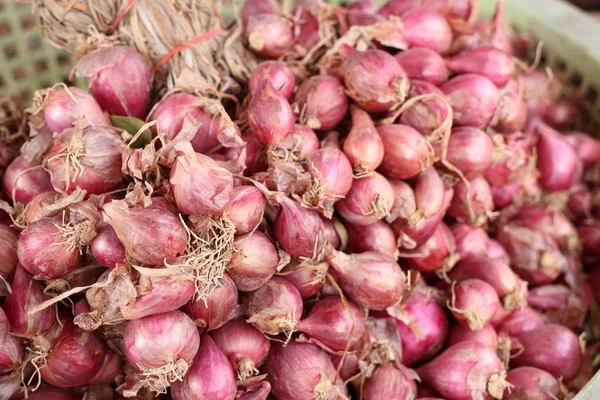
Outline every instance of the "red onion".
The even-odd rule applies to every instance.
[[[415,381],[419,379],[415,372],[401,365],[394,365],[392,362],[384,365],[377,367],[371,376],[366,380],[362,389],[362,399],[367,400],[394,399],[408,399],[416,397],[417,390]]]
[[[480,75],[470,73],[457,76],[442,84],[440,88],[446,95],[451,106],[454,112],[454,122],[455,126],[470,126],[480,128],[486,127],[490,121],[500,101],[500,95],[498,90],[494,84],[488,79]]]
[[[261,14],[269,14],[276,13],[278,9],[277,3],[271,0],[248,0],[243,3],[240,14],[242,20],[245,25],[247,23],[249,18]]]
[[[393,106],[404,102],[408,89],[408,80],[405,73],[393,56],[381,50],[368,50],[360,52],[355,52],[347,56],[342,62],[341,71],[348,96],[352,98],[359,107],[368,112],[383,112],[388,110]]]
[[[349,245],[353,252],[359,253],[373,251],[386,255],[392,258],[396,259],[398,255],[396,238],[390,226],[385,221],[378,221],[373,224],[365,226],[356,225],[348,222],[344,223],[348,233]]]
[[[253,231],[259,225],[262,220],[266,204],[266,200],[263,194],[256,187],[249,185],[234,187],[231,192],[230,202],[227,205],[223,213],[235,226],[237,234],[243,234]]]
[[[62,325],[57,323],[45,338],[39,337],[34,340],[35,350],[41,349],[42,354],[48,351],[45,365],[39,370],[43,380],[54,386],[61,387],[73,387],[85,384],[95,377],[102,366],[107,349],[103,340],[94,332],[89,332],[79,329],[71,321],[67,321]]]
[[[468,188],[464,181],[459,181],[454,187],[454,196],[447,212],[449,215],[460,221],[467,221],[475,226],[480,226],[486,223],[490,214],[494,210],[494,205],[490,186],[485,179],[481,177],[473,178],[469,183],[471,188]]]
[[[433,296],[424,288],[416,288],[411,291],[406,299],[401,303],[387,310],[388,314],[395,318],[396,327],[402,347],[402,360],[403,365],[411,366],[429,360],[440,351],[446,339],[448,332],[448,318]]]
[[[493,239],[489,239],[488,243],[487,252],[488,257],[492,259],[497,258],[502,260],[509,265],[510,261],[510,258],[502,245],[498,241]]]
[[[241,236],[236,236],[234,246],[234,251],[227,267],[228,273],[235,283],[238,290],[245,291],[252,291],[258,289],[273,276],[279,263],[279,258],[277,249],[265,234],[259,231],[254,231],[256,232]]]
[[[318,210],[325,216],[330,219],[333,214],[333,204],[339,199],[344,197],[350,190],[353,184],[352,167],[347,157],[340,149],[335,146],[326,145],[317,150],[307,157],[307,168],[312,177],[311,185],[303,195],[303,202],[310,207]]]
[[[320,146],[319,139],[313,130],[305,125],[295,124],[290,133],[283,141],[268,149],[269,155],[271,158],[270,163],[273,164],[273,161],[281,161],[285,162],[292,161],[305,161],[313,152],[318,150]],[[248,148],[247,150],[247,157],[248,155]]]
[[[405,109],[400,118],[400,122],[415,129],[424,135],[428,135],[440,127],[447,117],[451,108],[442,91],[435,86],[427,82],[419,80],[411,80],[408,98],[410,100],[422,95],[432,95],[430,98],[421,100],[415,103],[411,106]]]
[[[410,219],[416,219],[416,215],[417,207],[415,193],[412,187],[407,183],[402,180],[388,180],[394,191],[394,201],[390,215],[387,220],[392,222],[398,219],[403,222],[407,221]]]
[[[503,260],[498,258],[488,258],[488,256],[483,255],[469,257],[459,261],[450,273],[450,278],[454,281],[460,281],[472,278],[479,279],[486,282],[493,287],[498,295],[502,298],[504,307],[507,311],[511,311],[524,305],[527,292],[526,286],[510,268],[508,264]]]
[[[11,294],[7,296],[3,307],[12,332],[20,336],[29,338],[43,333],[49,330],[54,324],[56,320],[56,306],[52,305],[29,316],[27,312],[45,301],[51,298],[44,293],[44,286],[41,282],[31,279],[21,267],[17,267],[11,286],[12,290]]]
[[[318,344],[322,344],[334,351],[342,351],[353,346],[359,341],[365,330],[365,315],[359,306],[355,303],[351,301],[344,302],[337,296],[329,296],[323,298],[314,304],[307,316],[296,324],[296,330],[305,333]]]
[[[527,107],[531,115],[539,116],[543,115],[560,93],[560,81],[558,80],[554,82],[548,75],[546,71],[542,69],[537,69],[539,70],[524,74],[520,78],[523,85],[524,96],[527,103]]]
[[[115,115],[130,116],[142,119],[146,118],[147,106],[149,101],[151,77],[150,70],[143,56],[132,47],[120,46],[113,46],[101,48],[82,56],[73,69],[78,77],[87,77],[91,93],[102,108],[109,113]]]
[[[24,347],[20,340],[9,332],[10,327],[8,323],[7,318],[2,309],[0,307],[0,374],[4,375],[6,374],[10,374],[18,369],[21,365],[24,355]]]
[[[103,222],[97,225],[96,230],[97,233],[90,243],[90,250],[95,259],[102,265],[113,269],[117,263],[124,263],[126,258],[126,253],[125,248],[118,238],[114,229],[109,225]]]
[[[378,133],[370,116],[364,111],[357,107],[353,106],[350,109],[352,117],[352,127],[344,141],[343,148],[344,153],[348,158],[353,167],[356,174],[361,175],[369,173],[379,167],[383,159],[384,153],[384,146],[381,138]]]
[[[115,351],[107,348],[104,358],[103,364],[96,375],[88,381],[88,384],[96,385],[97,384],[110,384],[114,382],[123,372],[123,364],[124,364],[122,356]]]
[[[563,325],[575,330],[581,329],[588,313],[589,303],[582,295],[564,285],[559,284],[539,286],[530,290],[527,296],[527,301],[530,307],[542,313],[547,321]]]
[[[518,337],[523,333],[534,329],[545,324],[538,312],[528,307],[523,308],[513,310],[501,323],[496,326],[497,332],[500,334],[506,334],[511,337]]]
[[[264,362],[269,352],[271,345],[269,340],[258,330],[240,318],[230,321],[218,329],[211,332],[211,336],[215,343],[227,357],[235,370],[237,371],[238,377],[242,381],[256,374],[257,370]]]
[[[294,42],[293,26],[285,17],[275,14],[260,14],[249,17],[245,26],[245,36],[251,50],[263,57],[271,59],[276,59],[286,54],[291,48]]]
[[[119,135],[110,129],[101,127],[89,127],[83,130],[76,128],[66,129],[60,134],[55,136],[53,145],[45,159],[45,169],[49,172],[52,184],[56,191],[70,193],[77,187],[86,190],[90,194],[100,194],[114,190],[122,179],[121,166],[121,155],[124,145]]]
[[[442,15],[434,11],[430,11],[426,9],[417,8],[402,14],[401,18],[403,25],[403,38],[410,47],[426,47],[431,49],[440,54],[446,54],[450,49],[453,38],[452,30],[449,24]]]
[[[512,79],[500,90],[501,97],[500,101],[490,125],[495,131],[502,133],[512,133],[523,129],[527,121],[528,113],[527,106],[523,98],[520,80]]]
[[[482,46],[477,48],[465,50],[447,60],[446,65],[450,71],[457,74],[472,73],[478,74],[487,78],[491,81],[498,87],[502,87],[507,84],[516,71],[511,56],[492,46]]]
[[[416,214],[412,217],[416,219],[417,224],[419,218],[426,218],[435,215],[441,211],[444,206],[445,194],[445,185],[440,175],[434,167],[429,167],[423,170],[421,174],[418,175],[414,182],[415,195],[417,207]]]
[[[157,121],[156,130],[161,133],[168,139],[173,139],[184,130],[184,123],[189,122],[196,130],[190,141],[195,151],[201,153],[205,153],[215,148],[219,143],[217,136],[219,129],[219,119],[206,112],[201,106],[201,100],[199,97],[185,93],[177,93],[169,96],[162,100],[157,104],[148,118],[151,121]]]
[[[219,328],[232,318],[238,304],[238,292],[234,282],[227,273],[224,273],[222,285],[215,288],[209,293],[205,301],[202,299],[193,299],[185,306],[185,311],[202,330],[211,331]]]
[[[494,350],[481,343],[470,341],[465,341],[454,345],[445,350],[442,354],[427,364],[417,369],[418,374],[423,382],[430,386],[447,399],[492,398],[501,399],[504,391],[507,386],[502,363]]]
[[[488,324],[484,325],[481,329],[473,330],[460,324],[455,324],[450,330],[448,345],[448,347],[461,342],[470,341],[478,342],[485,345],[494,350],[498,347],[498,336],[494,327]]]
[[[297,263],[293,261],[289,264],[282,271],[281,277],[294,285],[300,293],[302,298],[306,299],[311,297],[318,293],[322,288],[325,280],[328,268],[328,264],[324,262],[312,265],[297,264]]]
[[[559,275],[567,263],[554,240],[548,235],[538,231],[525,227],[518,226],[513,224],[509,224],[499,228],[497,240],[504,246],[511,259],[511,265],[515,271],[524,279],[531,283],[538,284],[545,284],[552,283]]]
[[[530,158],[530,153],[526,146],[524,136],[516,134],[512,136],[506,137],[501,145],[502,151],[496,158],[492,164],[485,172],[485,179],[493,186],[498,186],[507,184],[515,180],[522,180],[519,174],[527,165]]]
[[[175,145],[177,157],[171,169],[170,178],[171,190],[179,211],[187,214],[220,215],[228,204],[230,200],[233,187],[233,175],[209,157],[202,154],[196,153],[189,142],[182,142]]]
[[[336,370],[328,355],[314,344],[293,342],[284,346],[277,342],[273,345],[265,364],[264,369],[272,386],[272,392],[277,398],[289,400],[312,400],[317,398],[328,399],[334,399],[339,396],[347,396],[345,386],[340,382],[334,381],[336,377]]]
[[[236,381],[234,372],[226,356],[209,335],[204,334],[202,338],[199,350],[193,359],[193,364],[181,382],[173,382],[171,393],[174,400],[192,400],[211,399],[234,400],[236,393]]]
[[[253,94],[248,106],[248,122],[252,130],[256,135],[257,139],[264,145],[275,145],[282,141],[291,131],[294,125],[294,116],[290,105],[286,98],[281,95],[276,93],[270,86],[263,86],[257,92]]]
[[[85,91],[76,87],[68,87],[51,91],[45,99],[42,107],[45,121],[52,132],[59,133],[68,128],[75,126],[78,121],[84,120],[87,126],[92,126],[107,127],[111,126],[110,122],[92,95]]]
[[[255,70],[254,70],[248,83],[250,92],[255,94],[263,85],[268,84],[279,94],[289,100],[292,96],[295,85],[295,79],[292,72],[285,63],[278,61],[266,61],[259,64]]]
[[[277,200],[280,206],[280,210],[274,222],[273,229],[275,237],[283,249],[294,259],[301,259],[305,258],[310,259],[321,253],[324,238],[323,231],[324,230],[323,223],[319,216],[315,211],[307,209],[301,206],[296,202],[284,196],[279,196]]]
[[[0,222],[0,259],[3,261],[0,265],[0,275],[6,279],[10,279],[12,277],[18,262],[17,249],[18,234],[6,224]]]
[[[543,117],[544,121],[557,130],[564,130],[570,128],[580,116],[578,109],[578,104],[572,99],[560,99],[555,102],[544,112]]]
[[[348,109],[348,100],[340,80],[334,77],[325,75],[317,75],[309,78],[301,84],[294,98],[294,108],[302,123],[313,129],[323,131],[331,130],[339,124],[344,117]]]
[[[584,256],[596,256],[600,255],[600,222],[594,219],[587,219],[580,222],[577,227],[577,231],[582,244],[583,252]]]
[[[437,86],[444,82],[448,77],[448,70],[442,57],[434,50],[424,47],[414,47],[405,51],[398,53],[394,56],[407,75],[410,80],[415,79],[425,81]]]
[[[498,296],[493,286],[479,279],[467,279],[457,283],[452,289],[452,300],[449,307],[456,319],[461,323],[473,330],[481,329],[494,315],[497,308],[501,307]]]
[[[73,226],[61,224],[59,220],[44,218],[25,228],[21,234],[17,244],[17,252],[19,260],[24,269],[36,279],[55,279],[64,277],[79,266],[80,254],[80,249],[88,244],[95,233],[94,225],[89,226],[87,222]]]
[[[326,260],[339,275],[341,287],[354,301],[367,308],[374,310],[382,310],[393,305],[399,301],[405,291],[406,278],[398,264],[391,257],[375,252],[368,252],[348,255],[337,251],[327,244],[325,254]]]
[[[130,208],[124,200],[113,201],[103,206],[103,220],[113,227],[119,239],[125,247],[128,259],[147,265],[163,265],[165,261],[172,262],[185,250],[188,240],[187,233],[178,216],[172,211],[164,198],[154,197],[150,205],[146,207],[136,206]]]
[[[518,341],[523,350],[511,360],[511,365],[518,366],[528,366],[540,368],[550,373],[557,378],[563,377],[567,381],[575,377],[579,369],[581,357],[581,351],[577,336],[570,330],[564,326],[553,324],[539,326],[518,336]]]
[[[53,190],[50,180],[50,176],[41,166],[27,161],[23,156],[19,156],[12,161],[5,172],[2,180],[4,192],[9,198],[19,203],[27,204],[36,194]]]
[[[275,335],[283,333],[290,335],[294,331],[296,324],[302,315],[303,309],[302,299],[298,291],[293,284],[281,278],[274,277],[254,292],[248,293],[244,296],[243,301],[244,308],[249,322],[262,332],[266,334]]]
[[[446,159],[463,173],[469,180],[483,175],[493,162],[494,152],[494,144],[490,136],[480,129],[471,127],[460,127],[452,130],[446,151]],[[436,143],[434,148],[438,157],[442,154],[442,144]]]
[[[456,245],[456,253],[460,255],[462,259],[474,256],[478,256],[487,255],[491,258],[488,254],[488,249],[490,245],[490,240],[487,234],[483,229],[471,227],[469,224],[459,223],[452,226],[452,233],[454,237]]]
[[[179,310],[148,316],[128,322],[123,335],[123,350],[128,361],[145,374],[153,379],[146,382],[150,389],[160,393],[168,388],[170,383],[180,379],[188,372],[200,345],[200,336],[196,327],[191,319]]]
[[[377,130],[382,139],[385,151],[380,170],[387,176],[396,179],[408,179],[416,176],[426,168],[430,166],[433,161],[433,149],[422,135],[416,130],[407,125],[394,124],[390,125],[379,126]]]
[[[535,125],[533,129],[539,136],[537,148],[537,167],[540,172],[539,182],[544,189],[550,191],[559,191],[566,190],[573,186],[579,179],[581,172],[581,163],[579,158],[573,147],[562,135],[548,126],[538,121]]]
[[[377,172],[371,175],[358,179],[354,179],[352,187],[344,199],[337,202],[337,211],[341,214],[343,218],[352,223],[359,225],[370,225],[380,220],[389,215],[394,201],[394,191],[387,179]]]
[[[442,222],[437,227],[433,235],[422,244],[411,251],[402,252],[401,256],[406,257],[405,261],[410,267],[423,272],[439,271],[445,273],[453,268],[455,263],[459,258],[456,252],[456,246],[453,235],[447,226]]]
[[[514,221],[515,224],[518,224],[540,232],[549,236],[555,240],[558,245],[566,250],[573,252],[577,252],[580,246],[578,235],[576,229],[566,216],[562,211],[553,211],[546,208],[538,207],[530,207],[522,209]]]
[[[568,132],[565,138],[571,144],[586,168],[594,164],[600,160],[600,142],[596,139],[583,132]]]
[[[557,379],[547,372],[538,368],[526,366],[512,369],[508,373],[506,379],[512,386],[506,392],[503,398],[505,400],[535,399],[544,400],[553,400],[562,396],[561,386]]]

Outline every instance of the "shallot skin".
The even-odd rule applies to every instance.
[[[507,375],[507,380],[513,387],[506,390],[503,399],[508,400],[553,400],[557,398],[561,395],[561,388],[559,382],[549,373],[536,367],[519,367],[510,370]]]

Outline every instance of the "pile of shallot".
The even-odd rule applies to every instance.
[[[600,142],[581,129],[586,121],[577,90],[565,90],[563,79],[526,60],[537,47],[529,37],[513,33],[504,20],[501,0],[492,20],[478,20],[476,0],[391,0],[381,7],[368,0],[337,6],[310,0],[290,11],[271,0],[247,0],[241,10],[239,33],[261,63],[234,93],[223,94],[184,77],[167,92],[157,90],[147,57],[130,47],[105,43],[78,60],[73,73],[88,80],[89,90],[59,84],[37,92],[21,123],[4,126],[0,148],[3,193],[0,210],[0,399],[55,399],[172,398],[178,400],[400,400],[569,399],[594,375],[592,361],[597,354],[597,330],[590,329],[591,305],[600,300]]]

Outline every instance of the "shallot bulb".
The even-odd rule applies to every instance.
[[[18,370],[22,363],[25,351],[23,344],[17,337],[12,335],[9,331],[9,326],[3,311],[0,307],[0,374],[5,375],[9,375]],[[7,399],[10,398],[11,393],[9,393]],[[2,389],[8,391],[6,387]]]
[[[588,167],[594,164],[600,160],[600,142],[596,139],[582,132],[568,132],[565,138],[568,141],[572,144],[575,150],[585,167]]]
[[[271,14],[277,12],[278,8],[277,3],[272,0],[249,0],[244,2],[240,12],[240,16],[244,24],[246,24],[250,17],[261,14]]]
[[[271,345],[270,341],[257,329],[243,320],[241,317],[230,321],[217,330],[212,331],[210,335],[216,344],[228,358],[233,367],[237,372],[238,378],[242,381],[254,375],[259,367],[261,367],[268,355]]]
[[[74,126],[81,120],[85,122],[85,126],[90,126],[107,127],[111,126],[110,122],[92,95],[85,91],[76,87],[70,87],[54,90],[48,94],[42,106],[45,122],[52,132],[61,133],[66,129]]]
[[[488,243],[487,252],[488,257],[492,259],[497,258],[502,260],[509,265],[510,261],[510,258],[508,254],[501,243],[494,239],[489,239]]]
[[[488,249],[490,240],[488,235],[483,229],[471,227],[469,224],[459,223],[452,227],[452,233],[454,237],[456,245],[456,252],[460,255],[462,259],[474,256],[488,255],[491,258],[488,253]]]
[[[231,192],[230,201],[224,210],[224,214],[235,226],[237,234],[243,234],[251,232],[259,225],[263,218],[264,211],[266,206],[266,199],[262,193],[255,186],[248,185],[234,187]]]
[[[528,366],[540,368],[550,373],[557,378],[563,377],[567,381],[575,377],[579,369],[581,360],[581,351],[577,336],[569,329],[561,325],[550,324],[540,326],[521,334],[518,338],[518,342],[523,350],[511,360],[511,364],[515,366]]]
[[[465,175],[468,180],[483,175],[488,168],[492,165],[494,158],[494,144],[490,136],[480,129],[472,127],[462,127],[453,129],[447,144],[446,155],[446,160],[452,164],[457,168]],[[438,157],[441,155],[441,144],[435,144],[434,148]]]
[[[355,52],[347,56],[342,62],[341,71],[348,96],[362,109],[368,112],[385,112],[395,105],[403,103],[406,97],[408,89],[408,79],[404,71],[397,61],[389,54],[381,50],[368,50],[361,52]]]
[[[0,265],[0,274],[3,278],[8,279],[12,277],[18,262],[17,248],[18,234],[6,224],[0,222],[0,259],[2,262]]]
[[[274,235],[281,247],[294,259],[311,259],[317,256],[321,253],[324,240],[324,225],[318,213],[312,210],[304,208],[299,204],[285,196],[279,196],[278,198],[280,209],[274,222],[273,227]]]
[[[270,163],[273,164],[273,161],[304,161],[314,152],[318,150],[320,146],[319,139],[314,131],[306,125],[299,124],[295,124],[290,133],[286,138],[275,146],[269,148],[267,152],[271,158]],[[248,149],[246,149],[247,155],[248,157]]]
[[[537,122],[534,129],[539,136],[537,148],[537,167],[540,172],[539,182],[544,189],[550,191],[562,191],[571,188],[580,178],[582,165],[581,161],[573,147],[561,134],[541,122]]]
[[[445,312],[438,304],[433,295],[425,288],[417,287],[410,292],[407,298],[398,305],[386,310],[395,320],[396,327],[402,347],[402,364],[410,366],[429,360],[441,350],[447,336],[449,323]]]
[[[589,301],[586,295],[561,284],[539,286],[531,289],[527,295],[527,301],[529,306],[543,314],[547,321],[563,325],[575,330],[581,329],[584,323],[589,310]]]
[[[453,235],[447,226],[442,222],[437,227],[433,235],[422,244],[411,251],[401,252],[401,256],[405,257],[405,261],[410,267],[423,272],[439,271],[443,274],[452,269],[459,258],[456,252],[456,246]]]
[[[300,122],[315,130],[324,131],[330,130],[336,127],[343,119],[348,109],[348,100],[341,82],[335,77],[324,75],[317,75],[309,78],[300,85],[294,99],[294,109],[296,113],[300,118]]]
[[[472,330],[476,330],[480,329],[491,320],[495,312],[500,306],[498,295],[492,286],[486,282],[479,279],[466,279],[452,286],[452,298],[449,307],[456,319],[462,324],[466,325]]]
[[[410,80],[421,80],[437,86],[444,82],[448,77],[448,70],[442,57],[435,51],[426,47],[413,47],[405,51],[398,53],[394,56],[407,75]]]
[[[126,253],[125,248],[119,239],[114,229],[109,225],[103,222],[97,224],[96,231],[97,233],[90,243],[90,250],[95,259],[102,265],[111,268],[115,268],[118,263],[124,263],[126,258]]]
[[[452,29],[444,16],[434,11],[430,11],[423,8],[416,8],[402,14],[401,18],[403,26],[403,38],[410,47],[424,47],[429,48],[442,55],[448,53],[452,44],[453,36]]]
[[[293,341],[284,346],[276,342],[272,347],[264,367],[265,371],[272,386],[272,393],[278,398],[289,400],[311,400],[316,398],[331,399],[347,395],[345,386],[340,382],[334,381],[337,375],[336,370],[328,354],[315,345]]]
[[[394,191],[388,180],[381,174],[374,172],[373,174],[359,179],[354,179],[352,186],[346,197],[336,203],[337,210],[345,220],[358,225],[370,225],[390,215],[391,208],[394,202]]]
[[[522,307],[524,308],[514,310],[501,322],[496,327],[498,334],[504,334],[515,338],[519,336],[523,333],[543,325],[545,324],[539,313],[528,307]]]
[[[274,277],[258,289],[245,295],[243,299],[243,305],[249,322],[262,332],[271,335],[276,335],[280,333],[291,334],[302,315],[303,309],[302,297],[293,284],[281,278]]]
[[[200,346],[200,336],[196,326],[188,316],[178,310],[165,313],[153,315],[131,321],[127,324],[123,337],[123,350],[128,361],[142,372],[156,379],[147,381],[149,388],[157,392],[162,392],[173,382],[187,373]]]
[[[213,215],[220,215],[230,201],[233,185],[233,176],[231,172],[221,166],[208,156],[195,152],[190,142],[180,142],[175,145],[177,157],[171,169],[169,181],[171,185],[171,190],[179,211],[188,214]]]
[[[235,283],[238,290],[245,291],[252,291],[258,289],[273,276],[279,263],[279,258],[277,249],[265,234],[259,231],[255,232],[235,238],[233,253],[227,267],[227,271]]]
[[[290,282],[297,288],[303,299],[306,299],[311,297],[318,293],[323,287],[328,269],[328,264],[324,262],[312,265],[297,264],[296,262],[292,262],[283,269],[281,274],[282,278]]]
[[[75,326],[70,320],[62,324],[57,323],[51,331],[45,336],[45,340],[38,338],[33,341],[38,343],[42,351],[49,351],[45,364],[40,370],[41,377],[45,382],[58,387],[73,387],[85,384],[95,377],[102,367],[107,349],[106,345],[97,333],[84,331]]]
[[[487,324],[477,330],[473,330],[460,324],[455,324],[450,330],[448,342],[449,347],[461,342],[470,341],[481,343],[494,350],[498,347],[498,334],[492,325]]]
[[[474,73],[478,74],[487,78],[500,88],[507,84],[514,74],[515,70],[514,63],[510,55],[492,46],[482,46],[477,48],[465,50],[447,60],[446,65],[450,71],[457,74]]]
[[[219,328],[229,321],[233,316],[238,304],[238,291],[233,280],[229,277],[228,273],[223,273],[222,285],[215,288],[208,294],[206,300],[194,298],[185,306],[184,310],[201,330],[211,331]]]
[[[412,218],[416,214],[417,208],[415,192],[411,186],[407,183],[405,181],[392,179],[394,180],[388,180],[394,191],[394,201],[390,215],[387,220],[391,222],[398,220],[405,222]]]
[[[543,117],[544,121],[554,128],[560,130],[565,130],[572,127],[577,119],[580,118],[577,101],[572,99],[560,99],[555,102],[544,112]]]
[[[113,46],[100,48],[83,56],[78,61],[74,68],[77,76],[87,77],[91,93],[102,108],[109,113],[114,115],[129,116],[144,119],[146,116],[150,93],[151,74],[147,63],[142,55],[132,47],[120,46]]]
[[[448,117],[451,110],[451,107],[442,91],[432,84],[422,80],[411,80],[408,96],[408,101],[423,95],[429,95],[427,99],[423,99],[414,103],[410,107],[406,108],[400,117],[400,122],[413,128],[424,135],[429,135],[440,127]]]
[[[361,175],[367,174],[377,169],[383,160],[384,154],[384,146],[381,138],[378,133],[370,116],[364,111],[357,107],[353,106],[350,109],[352,117],[352,127],[344,141],[343,148],[344,153],[348,158],[353,167],[356,174]]]
[[[441,85],[440,89],[445,93],[454,113],[454,122],[455,126],[469,126],[479,128],[483,128],[487,126],[491,119],[500,101],[500,95],[498,90],[494,84],[484,76],[469,73],[454,77]]]
[[[88,221],[74,225],[66,225],[55,219],[44,218],[25,228],[19,238],[17,245],[17,252],[19,260],[24,269],[36,279],[53,279],[62,278],[77,268],[81,257],[80,250],[90,243],[95,234],[95,225]]]
[[[567,211],[574,221],[590,216],[593,206],[593,198],[592,194],[585,184],[576,184],[571,189],[567,206]]]
[[[295,79],[293,74],[289,67],[285,63],[278,61],[266,61],[259,64],[255,70],[253,71],[248,84],[251,93],[256,93],[263,85],[268,84],[277,92],[288,100],[292,97],[295,85]]]
[[[359,253],[373,251],[387,255],[392,258],[396,259],[398,255],[397,245],[397,241],[394,233],[390,226],[384,221],[378,221],[373,224],[365,226],[356,225],[346,221],[345,226],[348,233],[348,243],[353,252]]]
[[[282,16],[275,14],[259,14],[249,17],[245,25],[245,36],[248,42],[250,49],[259,55],[271,59],[276,59],[282,56],[287,52],[291,50],[294,40],[292,23]]]
[[[382,310],[395,304],[399,301],[405,290],[406,278],[400,266],[391,257],[375,252],[368,252],[348,255],[342,252],[337,251],[328,245],[325,252],[326,260],[339,276],[341,288],[355,301],[366,308],[374,310]]]
[[[394,399],[405,399],[416,398],[417,390],[415,381],[419,379],[415,372],[401,365],[395,365],[392,363],[388,363],[376,368],[370,377],[366,380],[362,389],[362,399],[367,400]]]
[[[506,390],[503,399],[506,400],[534,399],[545,400],[552,400],[558,398],[563,394],[559,381],[549,373],[541,369],[534,367],[524,366],[509,370],[505,380],[512,386]]]
[[[427,364],[417,369],[418,374],[423,382],[430,386],[446,398],[454,400],[476,398],[482,399],[490,396],[497,399],[502,399],[504,391],[507,386],[503,364],[496,354],[496,351],[481,343],[470,341],[464,341],[447,348],[443,353]]]
[[[156,132],[162,134],[166,139],[171,140],[181,133],[187,137],[191,136],[190,140],[195,151],[201,153],[205,153],[213,149],[219,145],[217,134],[219,130],[219,119],[205,111],[201,105],[201,99],[195,95],[184,93],[175,93],[159,101],[148,118],[149,121],[157,121]],[[189,132],[190,128],[194,130]]]
[[[407,125],[395,124],[389,125],[379,126],[377,130],[383,142],[384,150],[384,155],[380,170],[390,178],[399,179],[405,179],[412,178],[416,176],[433,162],[434,154],[431,146],[421,133]]]
[[[94,385],[97,384],[110,384],[116,380],[123,372],[124,362],[122,356],[118,353],[110,349],[107,349],[104,358],[102,366],[94,377],[88,381],[88,384]]]
[[[174,382],[172,386],[171,393],[174,400],[196,400],[211,399],[234,400],[236,393],[236,378],[232,367],[227,357],[209,335],[203,334],[199,349],[193,358],[193,364],[185,376],[182,381]]]
[[[274,89],[267,85],[260,88],[257,92],[253,94],[248,105],[248,122],[250,127],[255,134],[257,139],[264,145],[268,146],[275,145],[284,140],[291,131],[294,125],[294,115],[291,107],[287,99],[280,94],[276,93]]]
[[[186,230],[179,218],[171,209],[165,198],[154,197],[149,207],[135,206],[130,208],[125,200],[112,201],[103,206],[103,218],[105,222],[112,226],[121,242],[125,248],[128,259],[147,265],[163,265],[165,261],[172,262],[185,250],[188,240]]]
[[[323,298],[314,304],[307,316],[296,324],[296,330],[306,334],[317,343],[324,345],[334,351],[342,351],[355,345],[361,338],[365,330],[365,316],[363,312],[357,304],[351,301],[343,301],[337,296],[329,296]]]
[[[36,195],[43,192],[52,191],[53,189],[49,174],[39,165],[27,161],[22,155],[13,160],[6,169],[2,180],[4,193],[12,200],[19,203],[26,204]]]
[[[469,186],[462,180],[457,183],[454,187],[454,196],[447,213],[461,222],[467,221],[474,226],[483,226],[487,221],[494,208],[494,203],[490,186],[483,177],[477,177],[469,181]]]
[[[44,286],[41,282],[31,279],[21,267],[17,267],[11,286],[12,290],[11,294],[7,296],[3,308],[10,326],[12,332],[22,337],[31,337],[42,334],[50,329],[56,321],[56,305],[52,305],[28,316],[28,312],[45,301],[51,298],[44,293]]]
[[[528,115],[527,105],[524,101],[520,82],[512,78],[504,87],[500,89],[501,99],[490,125],[494,130],[500,133],[508,134],[522,130],[526,126]]]
[[[600,224],[597,220],[593,219],[587,219],[578,223],[577,229],[578,235],[581,240],[582,249],[585,256],[592,256],[594,257],[600,255]]]

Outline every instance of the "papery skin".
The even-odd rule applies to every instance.
[[[189,315],[200,329],[210,331],[220,327],[232,318],[238,304],[238,290],[233,280],[230,278],[228,273],[224,273],[222,285],[213,289],[206,299],[206,305],[202,299],[196,299],[192,298],[184,308],[185,312]]]
[[[295,95],[294,106],[296,113],[302,116],[306,125],[312,129],[322,131],[326,131],[334,128],[342,121],[348,109],[348,98],[344,92],[344,88],[339,79],[331,76],[321,75],[308,78],[299,88]]]
[[[250,291],[258,289],[273,276],[279,263],[279,258],[277,249],[264,233],[257,231],[250,234],[236,237],[234,244],[234,251],[227,267],[227,271],[235,283],[238,290],[245,291]]]
[[[81,120],[84,120],[87,126],[111,127],[110,122],[96,101],[91,94],[79,88],[71,87],[54,90],[48,95],[42,108],[44,113],[45,122],[52,131],[56,133],[61,133],[66,129],[72,127]]]

